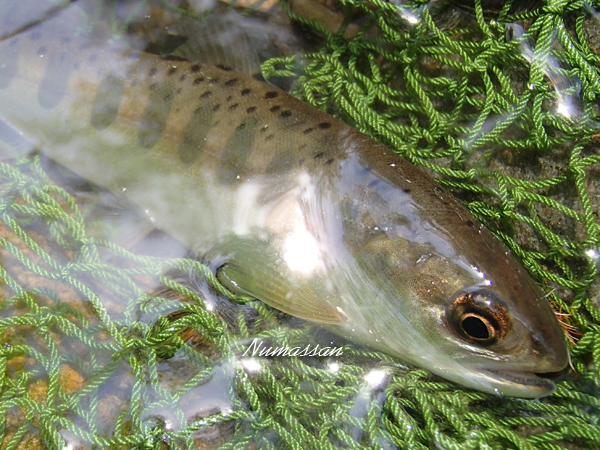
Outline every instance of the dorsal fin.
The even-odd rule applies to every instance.
[[[222,14],[215,20],[200,22],[196,20],[190,21],[184,20],[174,28],[183,35],[187,36],[188,40],[170,54],[191,61],[226,68],[238,72],[252,75],[261,74],[260,63],[249,32],[250,24],[247,23],[247,19],[233,9],[229,9],[226,13]]]

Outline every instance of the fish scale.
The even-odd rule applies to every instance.
[[[500,241],[429,176],[378,143],[328,115],[251,76],[230,69],[127,50],[115,45],[98,45],[81,37],[59,36],[36,27],[0,42],[0,117],[52,158],[86,179],[123,196],[148,214],[163,229],[211,262],[223,284],[233,291],[253,296],[282,311],[326,326],[336,333],[428,369],[442,377],[483,391],[526,397],[550,395],[555,384],[535,374],[561,371],[569,361],[564,335],[542,292]]]

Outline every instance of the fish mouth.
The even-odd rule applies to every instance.
[[[486,369],[482,371],[491,378],[496,392],[503,395],[524,398],[538,398],[551,395],[556,389],[556,384],[549,377],[554,378],[559,372],[538,373],[523,371],[515,371],[491,369]]]

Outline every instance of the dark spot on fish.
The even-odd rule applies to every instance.
[[[220,64],[219,64],[217,65],[216,66],[216,67],[222,70],[227,71],[232,71],[233,69],[231,67]]]
[[[230,95],[226,97],[226,101],[228,102],[232,100],[233,96]]]
[[[225,85],[225,86],[229,87],[233,86],[238,83],[238,79],[236,78],[232,78],[224,83]]]
[[[252,91],[248,88],[241,90],[241,95],[244,96],[248,95],[248,94]]]
[[[211,84],[214,84],[219,82],[219,78],[213,78],[209,80],[210,85]]]
[[[47,52],[47,48],[44,46],[43,46],[38,49],[38,55],[42,56]]]
[[[292,114],[291,111],[287,110],[284,110],[280,115],[281,118],[287,118],[291,117]]]
[[[94,54],[92,55],[88,58],[88,60],[90,63],[96,62],[98,58],[97,55]]]
[[[157,85],[157,83],[154,83],[149,86],[149,90],[153,90],[156,89]]]
[[[310,127],[306,129],[303,132],[303,134],[308,134],[314,131],[314,129]]]
[[[196,72],[200,71],[200,66],[196,64],[191,66],[191,72],[195,73]]]
[[[219,110],[221,106],[220,104],[216,104],[213,108],[214,113],[215,112]]]
[[[66,57],[62,59],[62,55],[48,54],[48,61],[42,82],[40,84],[38,92],[38,102],[43,108],[52,109],[58,105],[64,97],[66,93],[70,72],[72,68],[69,60],[69,56],[65,53]],[[39,51],[46,51],[43,46]]]
[[[71,38],[67,37],[63,37],[61,40],[61,43],[64,44],[70,44],[71,42]]]
[[[221,183],[235,183],[239,182],[238,175],[246,170],[246,164],[252,154],[252,150],[256,137],[256,132],[258,124],[258,119],[253,116],[248,116],[235,130],[224,145],[220,158],[224,164],[219,164],[217,168],[217,177]]]
[[[150,93],[139,127],[138,138],[140,147],[148,149],[154,147],[159,140],[163,135],[165,130],[168,117],[169,117],[172,105],[172,95],[167,95],[172,89],[172,85],[164,84]]]
[[[410,190],[412,189],[407,188],[403,189],[403,192],[407,194],[408,194],[412,191]]]
[[[327,122],[321,122],[323,123],[319,123],[318,126],[321,129],[329,129],[331,126],[331,124]]]
[[[160,57],[162,58],[160,59],[167,61],[186,61],[186,59],[184,58],[173,55],[165,55]]]
[[[206,143],[206,138],[212,126],[212,122],[214,114],[214,105],[209,102],[202,104],[194,110],[192,116],[180,134],[180,141],[177,149],[179,158],[181,162],[187,165],[195,161],[203,153]]]
[[[265,94],[265,98],[268,99],[274,98],[278,96],[278,92],[274,91],[270,91]]]
[[[39,40],[41,37],[41,33],[37,32],[33,32],[35,33],[32,33],[30,37],[31,37],[31,40]]]
[[[317,159],[319,159],[323,157],[324,153],[325,152],[320,152],[316,154],[315,154],[314,158]]]
[[[201,95],[200,98],[202,99],[210,97],[212,94],[212,92],[211,91],[207,91]]]
[[[204,78],[202,77],[198,77],[200,78],[196,78],[193,83],[194,85],[198,85],[204,81]]]
[[[157,68],[151,68],[149,72],[149,76],[151,76],[151,77],[155,76],[158,70]]]
[[[247,108],[246,112],[248,113],[252,113],[252,112],[256,111],[257,107],[253,106],[252,106],[248,108]]]
[[[469,227],[473,227],[474,226],[474,222],[470,220],[468,220],[465,222]]]
[[[273,136],[275,135],[272,134],[268,135],[265,139],[265,141],[269,141],[273,139],[275,137]]]
[[[187,77],[186,76],[184,73],[183,76],[182,74],[179,80],[181,82],[185,81]]]
[[[367,184],[368,189],[378,189],[378,187],[381,183],[381,180],[379,179],[375,179],[373,180]],[[371,169],[369,168],[365,168],[365,173],[370,173],[371,171]]]
[[[266,174],[274,174],[289,173],[292,166],[293,162],[285,152],[274,152],[273,158],[271,160],[268,164],[266,170],[265,169]]]
[[[268,125],[266,125],[264,126],[260,129],[261,134],[262,133],[263,133],[267,131],[268,127]]]
[[[107,128],[113,123],[117,116],[123,96],[123,91],[125,83],[124,79],[113,74],[108,74],[103,77],[97,90],[96,95],[93,101],[90,121],[92,126],[97,130],[102,130]]]
[[[171,67],[168,71],[167,73],[169,76],[175,74],[177,72],[177,68],[175,67]]]
[[[164,95],[163,100],[166,102],[172,100],[174,96],[174,93],[172,92],[168,92],[168,93]]]
[[[236,109],[239,105],[240,104],[236,103],[229,106],[228,111],[232,111]]]
[[[276,112],[281,109],[281,107],[277,105],[275,106],[274,106],[271,108],[270,109],[271,112]]]

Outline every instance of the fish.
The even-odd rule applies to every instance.
[[[507,396],[535,398],[551,395],[556,387],[550,376],[564,369],[570,360],[565,336],[543,292],[509,250],[449,192],[426,173],[381,144],[331,116],[246,73],[226,67],[137,51],[115,43],[98,45],[94,40],[41,26],[27,27],[0,40],[0,120],[33,146],[74,173],[118,195],[145,212],[157,228],[167,232],[206,260],[226,289],[255,298],[283,312],[320,325],[348,339],[423,368],[447,380],[480,391]]]

